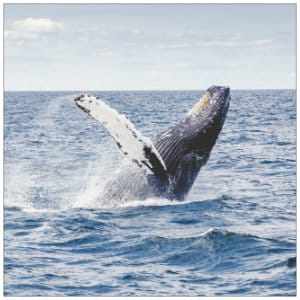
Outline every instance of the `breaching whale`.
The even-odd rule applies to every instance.
[[[74,99],[77,106],[90,115],[103,125],[116,142],[119,148],[133,163],[119,172],[114,179],[106,183],[101,199],[110,203],[121,203],[132,199],[141,200],[152,197],[161,197],[176,200],[183,200],[191,188],[201,168],[207,161],[211,151],[223,126],[230,102],[230,87],[210,86],[202,97],[180,121],[159,133],[151,139],[144,136],[125,116],[120,114],[103,101],[89,94],[82,94]]]

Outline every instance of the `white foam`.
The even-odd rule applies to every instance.
[[[122,203],[118,206],[123,207],[128,207],[147,206],[162,206],[185,205],[194,202],[198,202],[199,200],[200,199],[194,200],[196,199],[185,199],[184,201],[172,200],[165,198],[156,197],[152,197],[144,200],[133,199],[130,201],[123,203]]]
[[[27,207],[31,204],[27,200],[30,192],[29,189],[33,184],[32,176],[27,170],[26,166],[22,164],[18,164],[11,168],[5,170],[4,179],[4,205],[7,207]]]
[[[164,198],[156,198],[152,197],[154,198],[150,198],[143,200],[132,200],[121,204],[120,207],[129,207],[146,206],[159,206],[174,205],[178,204],[181,202],[174,201]]]
[[[115,156],[117,155],[110,150],[114,148],[113,147],[112,142],[110,142],[102,146],[106,149],[102,151],[103,154],[101,158],[95,162],[93,161],[86,165],[84,169],[78,170],[77,175],[74,179],[74,186],[80,187],[74,193],[68,196],[73,199],[72,203],[72,207],[77,208],[98,208],[105,207],[104,201],[102,201],[101,196],[103,194],[104,188],[107,182],[114,179],[117,174],[121,169],[125,165],[129,162],[124,162]],[[116,169],[116,165],[121,166]]]

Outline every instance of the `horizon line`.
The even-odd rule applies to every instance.
[[[207,88],[201,89],[202,88],[198,89],[106,89],[108,90],[100,89],[65,89],[67,90],[62,89],[54,90],[55,89],[47,90],[48,89],[42,90],[21,90],[23,89],[17,90],[14,89],[10,90],[3,90],[4,94],[6,92],[81,92],[86,91],[86,92],[90,91],[105,92],[126,92],[153,91],[200,91],[207,90]],[[229,89],[232,91],[251,90],[255,91],[256,90],[295,90],[298,88],[296,87],[294,88],[245,88]]]

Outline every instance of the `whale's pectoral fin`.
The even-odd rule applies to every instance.
[[[74,100],[78,107],[90,115],[104,126],[116,142],[120,150],[133,162],[148,173],[152,173],[165,180],[168,178],[165,164],[150,138],[143,136],[128,119],[125,115],[120,114],[103,101],[89,94],[85,94],[77,97]]]

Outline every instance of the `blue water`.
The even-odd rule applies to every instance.
[[[276,91],[232,91],[232,100],[224,127],[206,165],[201,171],[186,201],[181,203],[160,199],[150,199],[143,202],[136,199],[124,205],[113,207],[102,205],[98,197],[105,182],[113,177],[116,170],[126,162],[115,144],[99,124],[76,107],[71,99],[80,92],[5,92],[4,105],[4,295],[9,296],[202,296],[228,295],[255,296],[296,295],[296,94],[294,90]],[[200,97],[204,91],[174,91],[158,92],[93,92],[97,96],[106,99],[112,107],[123,113],[147,136],[152,136],[184,115]]]

